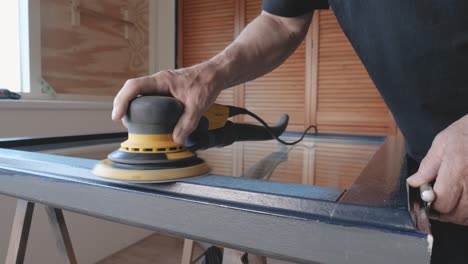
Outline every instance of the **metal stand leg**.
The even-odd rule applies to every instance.
[[[52,225],[52,229],[54,233],[54,236],[56,240],[56,244],[59,251],[65,261],[67,261],[63,263],[76,264],[77,262],[76,257],[73,249],[70,237],[63,214],[62,210],[48,206],[45,207],[49,220],[50,224]]]
[[[7,255],[5,263],[10,264],[20,264],[24,262],[24,260],[29,234],[33,213],[34,207],[34,203],[29,202],[24,200],[18,200],[13,223],[12,228],[9,244]]]

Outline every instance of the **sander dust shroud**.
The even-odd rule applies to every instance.
[[[132,101],[124,118],[128,127],[128,140],[122,143],[120,148],[109,154],[106,159],[98,163],[93,169],[93,173],[104,178],[123,181],[142,182],[168,182],[201,175],[208,173],[210,169],[203,160],[197,157],[195,151],[216,147],[223,147],[238,141],[269,140],[274,139],[286,145],[292,145],[301,141],[309,129],[314,128],[317,133],[315,126],[310,126],[303,134],[301,138],[293,142],[285,142],[278,137],[286,130],[289,118],[285,113],[281,115],[276,125],[272,127],[268,126],[261,118],[244,108],[214,104],[204,113],[196,129],[189,136],[184,145],[176,144],[172,139],[173,130],[184,109],[183,104],[174,97],[153,95],[139,96]],[[227,119],[240,114],[250,115],[262,124],[262,126],[243,123],[234,123]]]

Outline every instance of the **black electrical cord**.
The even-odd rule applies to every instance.
[[[313,125],[309,126],[303,133],[301,137],[297,140],[292,142],[287,142],[281,139],[274,133],[272,128],[261,118],[254,113],[244,108],[236,107],[232,107],[231,105],[231,109],[235,110],[235,113],[248,115],[252,117],[262,124],[270,135],[271,136],[279,142],[285,145],[294,145],[302,141],[305,136],[310,129],[314,128],[316,135],[318,132],[317,127]]]

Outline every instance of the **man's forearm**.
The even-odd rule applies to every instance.
[[[271,71],[283,63],[297,48],[307,33],[313,14],[309,14],[293,18],[286,18],[275,16],[264,12],[248,25],[235,40],[223,51],[208,61],[199,65],[207,71],[214,74],[213,79],[222,89],[231,87],[256,78],[261,76]]]

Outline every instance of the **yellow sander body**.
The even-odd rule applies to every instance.
[[[197,157],[195,153],[188,150],[183,146],[175,144],[172,140],[172,134],[160,135],[147,135],[129,134],[129,139],[121,144],[121,148],[108,155],[108,159],[103,160],[94,167],[93,173],[102,177],[122,181],[145,182],[159,182],[172,181],[205,174],[209,172],[209,168],[203,160]]]

